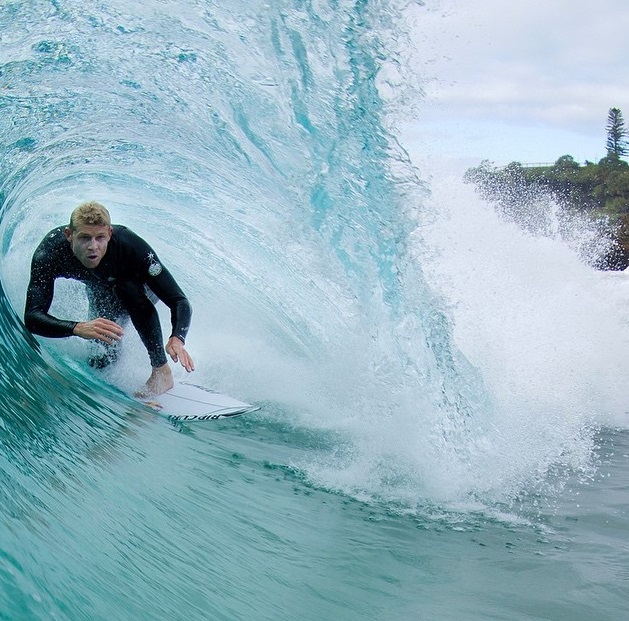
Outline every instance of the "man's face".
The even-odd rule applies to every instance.
[[[92,269],[97,267],[102,259],[106,254],[108,243],[112,235],[112,230],[110,226],[102,225],[81,225],[73,231],[69,228],[65,228],[65,235],[71,245],[72,251],[79,261],[87,268]]]

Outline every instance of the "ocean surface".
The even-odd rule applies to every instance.
[[[400,129],[421,94],[421,69],[406,62],[421,21],[413,5],[404,1],[209,0],[2,0],[0,9],[0,621],[394,620],[399,621],[523,620],[616,621],[629,617],[629,275],[596,273],[580,258],[578,234],[566,235],[549,214],[544,231],[525,232],[484,203],[450,170],[422,163],[422,145],[406,143]],[[148,377],[148,358],[135,334],[128,334],[118,366],[100,373],[85,365],[91,344],[77,339],[34,339],[21,322],[31,253],[48,230],[66,222],[73,206],[89,198],[106,203],[114,218],[147,239],[190,297],[195,312],[188,346],[198,366],[192,380],[261,406],[260,412],[232,420],[177,426],[127,396]],[[79,321],[88,310],[82,285],[61,281],[52,312]]]

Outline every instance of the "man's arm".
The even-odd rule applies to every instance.
[[[192,314],[192,307],[185,295],[168,270],[162,266],[161,274],[153,277],[149,277],[147,283],[150,288],[158,297],[162,301],[169,307],[171,314],[171,327],[172,325],[171,337],[178,337],[184,345],[191,322]]]
[[[42,258],[36,251],[31,264],[31,274],[27,292],[24,319],[25,326],[30,332],[44,337],[59,338],[72,336],[77,322],[58,319],[48,313],[54,294],[54,276],[46,272]]]
[[[189,372],[194,371],[194,362],[185,348],[185,341],[191,322],[192,308],[188,300],[168,270],[161,265],[161,272],[155,276],[150,276],[147,283],[152,291],[169,307],[171,314],[172,333],[165,347],[168,354],[174,362],[179,362]]]
[[[49,283],[37,277],[35,270],[35,276],[31,275],[31,280],[28,287],[24,321],[27,329],[31,332],[41,336],[53,338],[60,338],[72,336],[78,336],[84,339],[95,339],[110,344],[115,340],[119,340],[123,334],[123,329],[113,321],[101,317],[85,322],[77,322],[58,319],[48,313],[54,293],[54,279]]]

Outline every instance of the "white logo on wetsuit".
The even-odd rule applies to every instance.
[[[159,262],[155,260],[155,257],[153,253],[149,253],[147,257],[149,262],[148,272],[150,276],[158,276],[162,271],[162,266]]]

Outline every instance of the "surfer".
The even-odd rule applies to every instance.
[[[96,368],[103,368],[116,360],[124,331],[122,326],[130,319],[148,352],[152,369],[151,374],[138,396],[159,395],[173,387],[174,379],[165,353],[189,372],[195,370],[193,361],[184,346],[192,315],[191,305],[171,274],[160,262],[156,254],[144,240],[123,225],[112,225],[108,210],[95,200],[80,204],[72,213],[69,225],[57,227],[47,234],[35,251],[32,260],[24,318],[27,329],[37,335],[54,338],[75,336],[100,342],[104,348],[101,354],[90,357],[89,364]],[[82,322],[58,319],[49,313],[54,293],[54,283],[57,278],[75,279],[86,284],[91,320]],[[172,331],[165,348],[158,314],[154,305],[158,298],[170,308]]]

